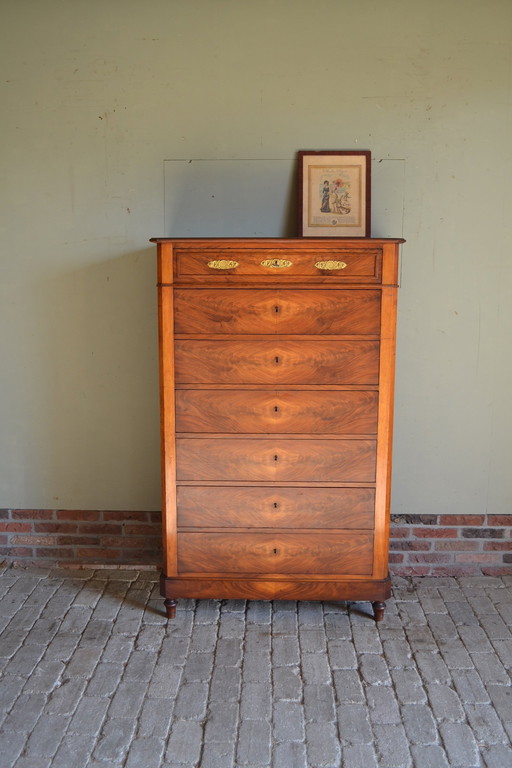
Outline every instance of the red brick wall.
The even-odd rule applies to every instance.
[[[161,555],[160,513],[143,511],[53,510],[5,510],[0,510],[0,559],[16,564],[56,565],[160,565]],[[402,575],[425,575],[512,574],[512,515],[411,515],[392,515],[390,542],[390,569],[392,573]]]
[[[411,515],[393,515],[390,534],[390,569],[392,573],[403,575],[440,575],[459,576],[480,573],[491,575],[512,574],[512,515]]]
[[[122,565],[132,564],[160,565],[161,560],[161,516],[160,512],[129,511],[64,510],[0,510],[0,558],[15,564],[32,564],[39,565],[58,564],[62,565],[93,564]]]

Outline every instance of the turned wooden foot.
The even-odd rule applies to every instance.
[[[374,614],[374,618],[376,622],[382,621],[384,617],[385,602],[378,601],[374,601],[372,604]]]
[[[176,611],[177,601],[170,598],[165,598],[164,603],[166,609],[167,619],[174,619],[176,615]]]

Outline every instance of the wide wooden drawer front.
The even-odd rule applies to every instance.
[[[314,439],[310,440],[290,439],[208,438],[179,438],[176,442],[177,453],[176,464],[178,481],[207,481],[211,480],[226,481],[256,481],[375,482],[376,450],[376,441],[357,439]]]
[[[379,342],[361,341],[284,341],[270,340],[238,340],[176,340],[175,345],[175,375],[177,384],[212,383],[241,384],[245,383],[280,384],[378,384]]]
[[[282,433],[325,434],[374,434],[377,429],[378,394],[374,391],[279,391],[275,392],[252,390],[176,390],[176,432],[201,433]]]
[[[175,262],[175,275],[179,278],[205,277],[228,281],[236,280],[240,277],[249,276],[277,281],[287,277],[330,278],[334,280],[349,281],[365,280],[375,282],[380,278],[382,249],[377,247],[373,249],[352,247],[344,249],[340,247],[308,248],[236,247],[188,247],[179,245],[174,248]]]
[[[347,534],[339,533],[322,534],[309,532],[304,534],[280,533],[199,533],[188,532],[178,534],[178,570],[181,574],[192,573],[240,573],[242,567],[245,574],[321,574],[328,575],[339,574],[368,575],[372,573],[373,557],[373,534],[364,532]]]
[[[178,526],[202,528],[275,528],[334,529],[373,529],[375,490],[367,488],[298,488],[178,486],[177,491]]]
[[[324,334],[378,335],[380,328],[380,290],[295,290],[205,289],[178,289],[174,293],[175,333],[286,334]]]

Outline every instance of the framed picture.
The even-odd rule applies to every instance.
[[[299,189],[299,236],[308,237],[370,237],[370,215],[371,151],[299,151],[298,185]]]

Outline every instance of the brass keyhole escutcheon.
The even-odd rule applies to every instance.
[[[280,269],[287,268],[291,267],[293,263],[289,260],[280,258],[274,258],[270,259],[262,260],[261,265],[267,268]]]

